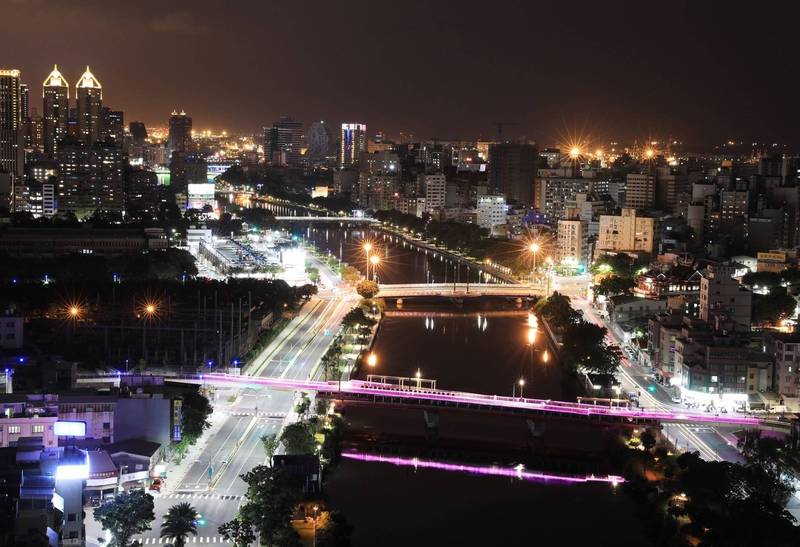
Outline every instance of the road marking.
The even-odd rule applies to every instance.
[[[238,501],[244,499],[244,496],[232,495],[208,494],[175,493],[170,494],[165,494],[158,497],[165,499],[209,499]]]

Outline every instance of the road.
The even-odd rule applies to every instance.
[[[170,485],[167,492],[155,498],[155,518],[150,531],[140,537],[144,545],[163,543],[158,536],[163,516],[172,505],[185,501],[191,503],[202,516],[197,543],[227,544],[217,532],[217,526],[235,517],[247,488],[240,475],[266,460],[260,438],[267,434],[279,434],[286,415],[291,413],[297,395],[283,390],[217,389],[214,413],[221,413],[221,424],[209,436],[203,449],[177,486]],[[308,379],[318,375],[317,365],[338,331],[342,318],[360,299],[352,290],[340,285],[328,267],[317,262],[321,274],[320,293],[304,305],[297,317],[288,324],[274,341],[249,363],[246,372],[251,375],[295,379]]]
[[[736,439],[733,434],[736,428],[716,426],[712,427],[702,424],[663,424],[663,432],[680,450],[697,451],[703,459],[711,461],[721,461],[742,462],[742,458],[736,446]],[[642,407],[664,410],[687,410],[679,404],[673,403],[670,394],[660,385],[652,381],[652,373],[623,357],[617,377],[626,392],[635,391],[640,392],[640,403]],[[593,310],[589,301],[585,299],[572,298],[572,305],[582,312],[585,319],[607,328],[609,341],[622,347],[623,343],[618,337]],[[650,393],[647,389],[651,384],[656,386],[655,393]]]

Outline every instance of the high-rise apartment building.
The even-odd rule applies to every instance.
[[[536,190],[537,201],[535,205],[538,210],[546,215],[551,219],[565,218],[565,209],[576,206],[577,195],[591,193],[594,187],[594,179],[582,178],[541,177],[536,182],[537,192]]]
[[[20,81],[20,71],[16,69],[0,69],[0,172],[10,173],[14,176],[21,176],[24,169],[24,150],[21,144],[21,104]]]
[[[447,183],[445,175],[441,173],[428,173],[419,175],[422,180],[420,186],[424,189],[425,205],[425,212],[430,213],[436,212],[441,210],[445,207],[446,201],[446,187]]]
[[[678,214],[679,204],[681,195],[689,191],[689,187],[688,176],[678,169],[671,167],[662,167],[657,170],[656,189],[656,207],[660,210],[669,213]]]
[[[28,84],[20,83],[20,115],[21,119],[25,119],[30,117],[30,100],[29,89]]]
[[[587,223],[579,219],[559,219],[557,225],[557,258],[558,262],[568,264],[574,266],[586,266],[588,262],[588,250]]]
[[[504,225],[507,220],[507,215],[508,207],[504,196],[492,195],[483,195],[477,197],[477,224],[481,227],[493,232],[496,226]]]
[[[625,207],[635,209],[651,209],[655,207],[656,203],[656,177],[651,173],[629,173],[626,178]]]
[[[505,195],[507,199],[515,201],[525,206],[532,206],[534,199],[534,188],[538,156],[536,147],[532,144],[498,143],[490,145],[489,154],[489,180],[492,193]]]
[[[339,168],[358,166],[359,164],[360,156],[366,152],[367,148],[367,125],[358,123],[341,123],[341,129],[339,159]]]
[[[307,139],[308,149],[307,154],[310,160],[315,161],[321,161],[328,157],[331,153],[331,136],[329,130],[329,124],[326,124],[323,119],[312,123],[307,134]]]
[[[284,163],[289,166],[299,166],[301,162],[301,152],[303,136],[303,127],[302,123],[284,115],[270,127],[264,127],[264,154],[268,163],[274,165],[280,165]]]
[[[636,210],[631,208],[623,208],[619,216],[615,215],[600,215],[598,239],[596,247],[596,251],[633,252],[641,252],[652,254],[654,246],[654,219],[650,218],[637,216]]]
[[[145,144],[148,137],[147,131],[144,122],[138,121],[134,121],[129,123],[129,132],[130,132],[133,144],[138,146],[142,146]]]
[[[96,210],[104,210],[121,211],[124,203],[124,175],[127,162],[126,156],[122,150],[112,144],[98,142],[90,147],[79,141],[70,138],[62,141],[58,151],[58,168],[57,207],[59,211],[75,213],[79,218],[89,216]]]
[[[76,85],[76,98],[77,138],[89,146],[100,140],[102,127],[102,88],[100,83],[91,72],[88,66]]]
[[[193,146],[192,137],[192,119],[182,110],[180,113],[173,111],[170,116],[169,123],[168,149],[170,154],[177,152],[184,153],[190,152]]]
[[[53,70],[43,84],[43,129],[44,151],[49,157],[54,157],[57,149],[58,142],[67,136],[67,120],[69,116],[69,89],[68,84],[55,65]]]

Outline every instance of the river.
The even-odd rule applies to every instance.
[[[421,410],[347,408],[348,431],[347,454],[329,480],[327,493],[332,507],[342,511],[354,529],[353,546],[405,547],[412,545],[648,545],[631,503],[618,486],[602,482],[581,482],[590,473],[605,471],[601,447],[607,439],[599,428],[548,425],[545,453],[589,454],[567,461],[555,473],[571,480],[522,477],[513,472],[519,462],[525,462],[525,469],[533,472],[541,459],[552,470],[554,457],[532,458],[526,420],[442,413],[435,437],[426,436]],[[369,374],[435,379],[439,388],[511,395],[521,393],[529,397],[564,399],[574,397],[573,387],[565,383],[556,365],[545,354],[544,334],[532,326],[527,310],[512,299],[476,302],[414,301],[407,299],[401,307],[389,301],[373,350],[377,358],[374,368],[356,373],[362,378]],[[392,236],[360,227],[321,225],[293,225],[294,233],[365,272],[366,259],[362,244],[368,239],[381,258],[376,275],[381,283],[412,283],[470,281],[491,281],[478,272],[421,251]]]

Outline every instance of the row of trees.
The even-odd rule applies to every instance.
[[[568,297],[555,291],[550,297],[538,301],[534,307],[534,312],[546,319],[551,327],[560,333],[562,342],[560,353],[560,362],[568,371],[574,372],[580,369],[591,373],[609,375],[615,372],[619,364],[618,358],[604,340],[607,332],[605,328],[586,321],[582,318],[581,314],[572,308]]]

